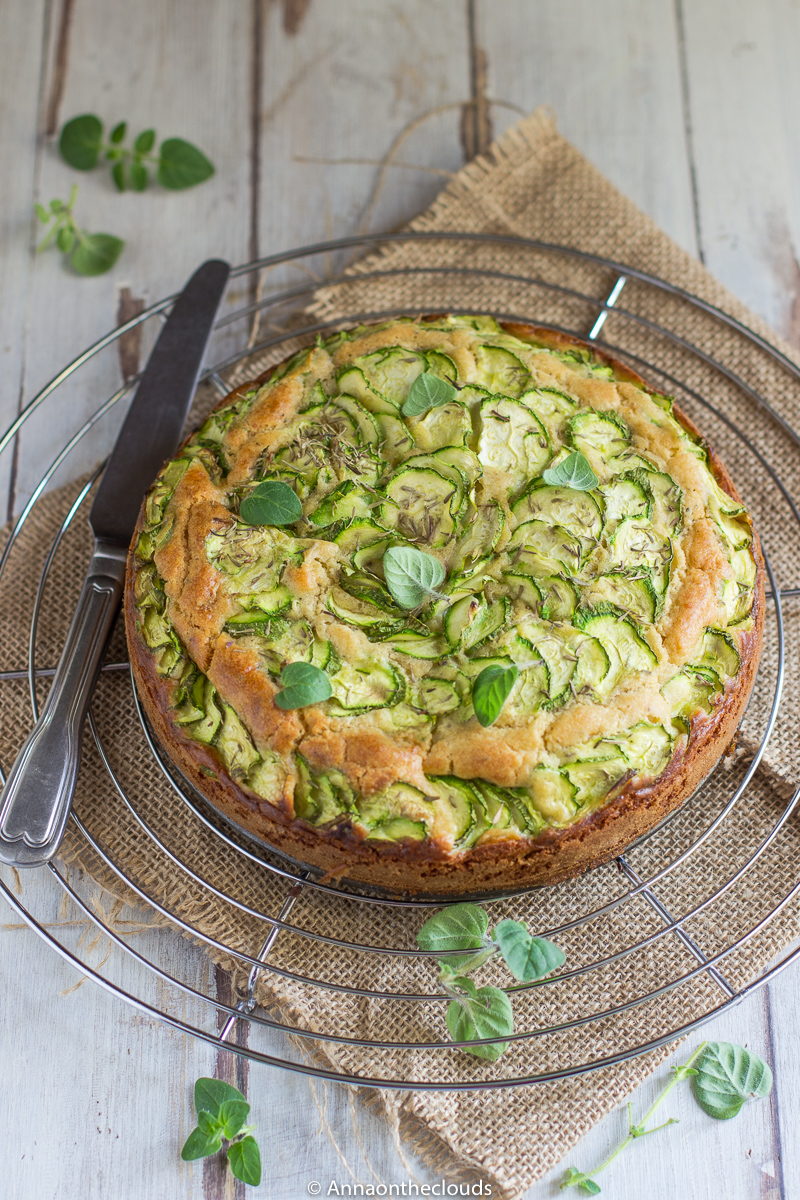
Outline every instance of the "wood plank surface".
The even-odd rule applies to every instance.
[[[0,175],[0,333],[5,370],[0,378],[0,419],[5,420],[70,358],[116,323],[121,302],[150,301],[177,289],[200,258],[213,252],[236,262],[321,238],[395,227],[427,205],[451,172],[522,112],[546,102],[556,109],[561,130],[617,185],[774,326],[798,340],[798,142],[800,17],[794,0],[692,0],[571,0],[568,10],[556,0],[283,0],[279,2],[68,0],[7,0],[0,50],[0,145],[19,166]],[[177,1152],[191,1125],[191,1084],[198,1075],[217,1073],[245,1085],[265,1158],[265,1182],[255,1194],[280,1200],[301,1198],[310,1182],[401,1183],[410,1177],[389,1130],[349,1089],[255,1066],[237,1072],[233,1058],[145,1017],[88,982],[72,991],[78,975],[7,911],[0,929],[0,1023],[7,1136],[3,1193],[20,1200],[243,1196],[245,1190],[211,1167],[181,1163]],[[789,970],[754,998],[712,1022],[703,1035],[749,1044],[773,1063],[777,1083],[771,1102],[752,1106],[734,1123],[711,1122],[683,1088],[667,1112],[682,1123],[631,1147],[601,1180],[604,1193],[622,1200],[703,1200],[722,1191],[735,1200],[800,1196],[797,970]],[[102,172],[80,178],[79,215],[83,223],[127,238],[127,252],[112,273],[91,281],[70,276],[55,252],[33,260],[29,250],[31,204],[66,194],[74,176],[36,130],[88,110],[197,141],[217,164],[216,178],[192,192],[117,196]],[[66,390],[61,413],[30,425],[22,440],[13,500],[18,507],[74,422],[120,384],[122,367],[115,351],[97,373],[91,394]],[[223,987],[200,952],[166,930],[134,934],[131,944],[156,952],[199,990]],[[624,1109],[597,1125],[562,1166],[529,1191],[527,1200],[552,1196],[565,1165],[594,1167],[625,1132]],[[64,921],[57,891],[47,876],[23,883],[42,920]],[[163,1004],[167,994],[115,951],[121,985]],[[67,467],[70,476],[95,463],[111,443],[115,421],[107,422]],[[632,1097],[635,1114],[643,1112],[667,1074],[665,1067]],[[207,1023],[209,1013],[187,1000],[184,1019]],[[437,1179],[409,1155],[419,1182]],[[58,934],[76,945],[82,931],[77,925]],[[88,955],[98,963],[106,950],[99,944]]]

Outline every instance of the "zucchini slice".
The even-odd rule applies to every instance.
[[[540,763],[532,771],[529,792],[532,805],[543,821],[555,825],[568,823],[578,810],[575,798],[577,788],[564,772]]]
[[[209,680],[204,678],[202,705],[204,714],[202,718],[185,726],[186,733],[195,740],[205,744],[212,744],[222,723],[223,714],[218,694]]]
[[[646,483],[646,473],[641,471],[635,479],[629,474],[615,477],[610,481],[599,488],[604,500],[606,521],[618,521],[626,517],[652,519],[653,499],[652,493]]]
[[[449,356],[441,351],[430,350],[425,352],[427,363],[427,371],[432,374],[455,385],[458,378],[458,372],[455,364]]]
[[[482,475],[482,468],[479,458],[472,450],[459,446],[446,446],[434,452],[433,456],[438,462],[450,464],[458,469],[467,481],[469,486],[473,486]]]
[[[410,631],[394,634],[384,640],[387,646],[398,652],[414,658],[423,659],[438,659],[447,655],[448,647],[444,638],[416,633]]]
[[[657,656],[633,620],[612,605],[602,604],[594,608],[579,608],[575,616],[575,623],[582,630],[600,641],[611,662],[610,676],[615,683],[623,671],[647,671],[657,664]]]
[[[215,748],[222,758],[228,772],[233,779],[241,781],[245,780],[250,771],[260,760],[260,756],[256,750],[248,732],[233,708],[225,704],[222,724],[216,737]]]
[[[584,695],[602,696],[607,689],[606,684],[610,677],[611,660],[602,643],[595,637],[588,637],[577,646],[578,661],[570,684],[575,696]]]
[[[337,620],[360,629],[371,639],[382,640],[400,632],[406,624],[404,615],[393,617],[382,608],[365,599],[353,597],[341,588],[334,586],[328,596],[326,602],[326,608]]]
[[[456,518],[463,501],[463,488],[432,469],[400,468],[393,477],[385,490],[386,502],[380,508],[380,519],[383,525],[412,540],[438,547],[448,544],[456,531]]]
[[[430,716],[440,716],[457,709],[461,703],[461,693],[455,681],[434,676],[428,675],[421,680],[414,691],[414,704]]]
[[[508,602],[505,596],[488,604],[483,597],[468,594],[451,606],[447,611],[444,618],[444,632],[451,650],[459,649],[465,652],[476,648],[489,638],[497,635],[505,627],[508,617]]]
[[[638,776],[656,778],[663,772],[671,757],[674,740],[662,726],[643,721],[634,726],[625,734],[619,736],[620,750]]]
[[[579,808],[595,803],[603,798],[629,774],[628,764],[621,755],[581,760],[566,764],[561,768],[569,781],[575,788],[575,802]]]
[[[470,504],[463,518],[465,532],[457,542],[451,562],[451,573],[455,574],[473,570],[477,564],[488,558],[497,546],[505,524],[505,518],[502,508],[495,500],[475,507]]]
[[[345,559],[351,559],[363,547],[388,539],[390,535],[389,531],[372,519],[356,519],[351,522],[343,529],[337,533],[333,540],[339,547]]]
[[[519,401],[502,396],[494,396],[481,402],[479,410],[478,458],[484,469],[492,468],[509,476],[509,491],[516,492],[531,478],[539,475],[551,457],[550,443],[544,427],[534,413]]]
[[[367,411],[377,416],[384,414],[397,417],[398,406],[392,403],[375,388],[367,378],[363,370],[357,367],[350,366],[343,369],[337,377],[336,383],[340,393],[350,395],[357,399]]]
[[[645,568],[639,572],[613,571],[592,580],[583,592],[582,601],[591,607],[607,601],[645,623],[652,624],[660,614],[662,599],[656,592],[651,581],[649,569]]]
[[[381,437],[380,452],[390,465],[395,466],[413,449],[414,441],[403,420],[396,416],[380,412],[376,417]]]
[[[569,424],[571,440],[576,449],[583,452],[594,451],[604,461],[614,458],[628,446],[631,436],[627,424],[614,411],[597,411],[589,409],[583,409],[570,417]]]
[[[556,445],[567,440],[568,424],[569,419],[576,411],[578,407],[577,401],[558,389],[549,386],[524,392],[520,398],[539,418],[547,431],[552,442]]]
[[[401,347],[392,347],[355,359],[353,365],[363,371],[367,380],[378,393],[398,409],[402,407],[414,382],[418,376],[427,370],[428,363],[424,354]]]
[[[543,562],[546,567],[544,574],[555,575],[563,573],[572,574],[579,570],[583,556],[581,542],[560,526],[533,519],[520,524],[514,532],[506,548],[511,569],[528,570],[529,565],[536,567]],[[531,574],[540,574],[540,570],[532,570]],[[532,556],[525,552],[533,552]]]
[[[603,528],[603,512],[597,498],[592,493],[559,486],[548,485],[537,480],[512,507],[512,514],[518,524],[533,519],[561,527],[587,543],[593,543],[599,538]]]
[[[722,680],[734,677],[739,671],[741,664],[741,657],[733,639],[727,632],[709,627],[704,633],[702,645],[702,654],[697,665],[710,667]]]
[[[639,567],[649,572],[653,586],[659,595],[663,595],[669,583],[673,549],[671,540],[668,536],[657,531],[650,522],[639,518],[626,517],[621,521],[610,541],[611,561],[618,565],[618,569],[624,571]]]
[[[508,397],[517,398],[531,385],[531,377],[528,370],[517,356],[508,350],[493,345],[479,345],[475,352],[477,372],[477,383],[493,393]]]
[[[474,811],[475,797],[471,785],[466,781],[452,776],[428,777],[428,781],[443,802],[449,806],[452,811],[452,819],[454,844],[461,846],[465,844],[475,823]]]
[[[421,417],[406,417],[407,427],[417,446],[426,453],[450,446],[465,448],[472,433],[472,421],[469,409],[461,400],[455,400],[447,404],[431,409]]]
[[[427,837],[437,825],[436,802],[416,788],[404,782],[398,782],[389,786],[384,792],[369,797],[357,799],[355,803],[358,822],[368,830],[368,837],[378,836],[382,841],[390,837],[395,840],[392,831],[396,830],[399,837],[414,837],[413,826],[421,825]]]
[[[369,518],[373,503],[373,497],[362,489],[351,479],[346,479],[335,488],[308,516],[310,523],[319,528],[328,527],[339,521],[348,521],[353,518]]]
[[[374,416],[354,398],[345,393],[333,397],[328,400],[328,406],[332,408],[337,407],[345,413],[354,427],[356,442],[377,448],[382,440],[378,424]]]
[[[405,677],[395,665],[389,662],[371,662],[359,665],[342,664],[338,671],[329,676],[333,692],[331,700],[327,701],[328,711],[334,716],[350,716],[380,708],[392,707],[404,699],[406,691]]]

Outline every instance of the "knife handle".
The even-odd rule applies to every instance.
[[[97,543],[45,707],[18,755],[0,797],[0,861],[19,867],[34,867],[48,862],[60,844],[71,806],[80,761],[83,724],[120,601],[125,573],[126,552],[113,544]]]

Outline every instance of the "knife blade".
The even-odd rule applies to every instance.
[[[51,859],[61,842],[71,806],[80,761],[83,724],[122,595],[129,544],[135,528],[142,499],[163,464],[176,451],[213,325],[231,271],[228,263],[210,259],[195,272],[176,301],[150,357],[107,464],[88,517],[95,540],[94,551],[49,695],[40,717],[20,750],[0,796],[0,861],[23,868],[42,865]]]

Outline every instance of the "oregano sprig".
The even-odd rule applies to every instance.
[[[599,480],[588,460],[582,453],[576,451],[570,453],[560,462],[544,471],[543,476],[545,483],[552,486],[561,486],[570,488],[574,490],[589,491],[597,487]]]
[[[510,663],[507,667],[496,663],[483,669],[474,681],[472,692],[473,706],[477,720],[484,727],[490,727],[497,719],[518,678],[519,670],[517,666]]]
[[[452,383],[429,372],[424,372],[415,379],[403,404],[401,410],[402,414],[406,416],[421,416],[433,408],[445,405],[453,400],[457,394],[457,390]]]
[[[122,239],[106,233],[91,233],[79,227],[74,218],[74,209],[78,188],[73,185],[68,202],[57,199],[51,200],[48,206],[35,204],[35,213],[41,223],[49,227],[45,236],[37,247],[37,253],[45,250],[53,241],[78,274],[86,276],[95,276],[106,272],[116,263],[125,245]]]
[[[399,606],[407,610],[411,610],[424,603],[431,595],[438,598],[439,594],[436,590],[445,578],[445,569],[436,557],[411,547],[391,547],[384,552],[382,563],[387,586],[393,598]]]
[[[199,1078],[195,1084],[194,1101],[197,1114],[197,1126],[190,1134],[181,1151],[183,1161],[191,1161],[218,1153],[225,1143],[228,1162],[234,1177],[251,1186],[257,1186],[261,1180],[261,1162],[258,1144],[252,1134],[256,1125],[244,1125],[251,1107],[237,1088],[221,1080],[210,1078]]]
[[[330,680],[324,670],[310,663],[300,661],[289,664],[283,668],[280,678],[282,689],[275,695],[275,704],[283,710],[292,710],[323,702],[332,696],[332,688]]]
[[[521,982],[531,982],[542,978],[563,965],[566,956],[553,942],[531,935],[522,922],[504,919],[490,933],[488,914],[481,906],[469,902],[450,906],[429,918],[418,932],[416,941],[422,950],[436,953],[471,950],[475,953],[449,954],[438,960],[440,987],[452,999],[446,1014],[447,1029],[455,1042],[510,1036],[514,1029],[513,1012],[510,999],[503,989],[492,987],[477,987],[467,976],[480,968],[494,956],[500,954],[513,976]],[[507,1048],[508,1042],[500,1041],[483,1046],[463,1047],[465,1052],[495,1062]]]
[[[123,191],[128,187],[138,191],[144,190],[150,182],[149,166],[155,166],[158,183],[171,190],[180,190],[200,184],[214,174],[215,168],[199,148],[181,138],[170,138],[162,141],[157,154],[153,152],[156,140],[155,130],[147,129],[138,134],[130,148],[124,144],[128,129],[126,120],[116,124],[105,142],[103,122],[94,114],[83,114],[68,121],[62,128],[59,139],[59,150],[63,159],[75,169],[86,171],[94,169],[102,159],[112,164],[112,177],[118,190]]]
[[[637,1124],[633,1123],[630,1103],[628,1107],[629,1132],[627,1136],[590,1175],[569,1167],[560,1185],[560,1189],[575,1187],[587,1194],[595,1195],[602,1191],[593,1177],[609,1166],[625,1148],[637,1139],[649,1135],[678,1122],[674,1117],[652,1128],[647,1128],[650,1118],[680,1081],[691,1078],[695,1098],[707,1114],[718,1119],[728,1119],[736,1115],[748,1098],[764,1098],[772,1087],[772,1073],[768,1065],[756,1055],[742,1047],[731,1043],[703,1042],[693,1052],[686,1064],[671,1068],[672,1077]]]

